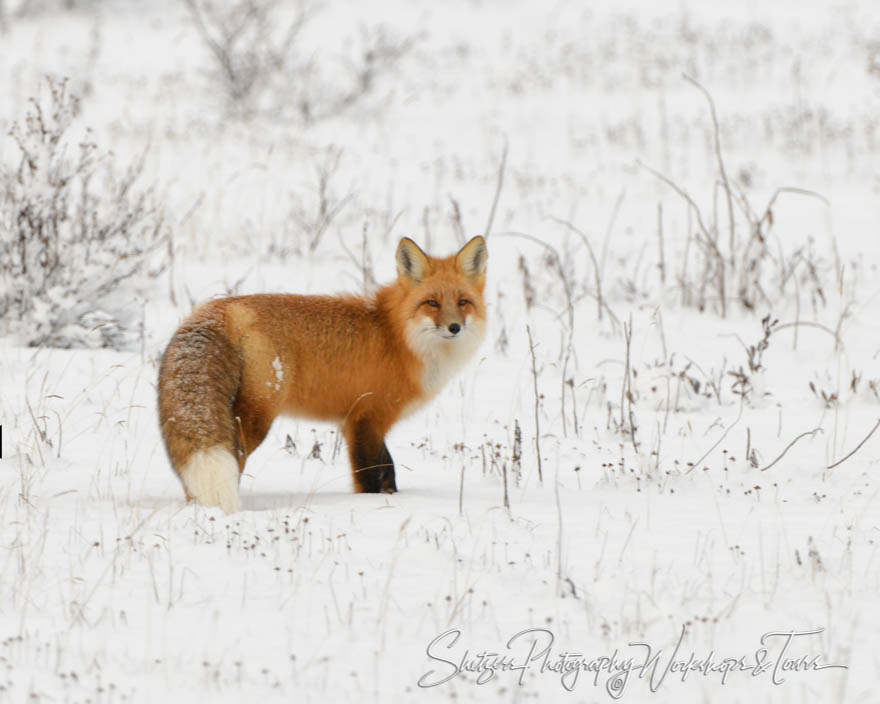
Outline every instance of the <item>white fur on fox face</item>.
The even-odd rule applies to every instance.
[[[476,351],[484,335],[485,323],[474,316],[468,316],[457,334],[450,333],[446,327],[436,325],[432,319],[425,315],[408,322],[406,329],[406,341],[411,350],[423,362],[422,387],[427,399],[437,394],[454,374]]]

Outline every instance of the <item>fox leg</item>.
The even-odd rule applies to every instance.
[[[374,425],[367,419],[361,418],[347,424],[343,429],[348,448],[352,468],[355,491],[359,493],[396,493],[395,473],[393,460],[384,442],[384,433],[379,433]]]

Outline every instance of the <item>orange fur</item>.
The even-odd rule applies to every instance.
[[[188,498],[232,511],[238,508],[238,495],[230,496],[223,479],[225,452],[234,457],[241,472],[249,455],[260,445],[276,416],[283,414],[340,423],[347,442],[356,491],[395,491],[394,466],[383,437],[396,421],[434,396],[457,367],[475,351],[485,328],[484,290],[486,253],[484,240],[477,236],[456,255],[442,259],[428,257],[407,237],[397,247],[398,279],[371,297],[268,294],[219,299],[200,305],[178,329],[163,355],[159,378],[159,409],[162,432],[172,465],[180,475]]]

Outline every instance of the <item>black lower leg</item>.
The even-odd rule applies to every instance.
[[[393,460],[383,440],[376,438],[366,423],[360,423],[356,426],[351,443],[350,451],[355,487],[356,491],[366,493],[392,493],[397,491],[395,480],[395,473]]]

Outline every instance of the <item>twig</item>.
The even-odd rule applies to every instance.
[[[640,520],[641,519],[637,518],[632,522],[631,527],[623,546],[621,549],[618,559],[618,564],[622,564],[624,554],[632,538],[635,528]]]
[[[549,219],[565,227],[579,236],[586,246],[592,262],[594,270],[594,277],[596,289],[597,309],[597,316],[598,320],[602,321],[602,307],[603,305],[601,283],[601,271],[593,249],[586,234],[569,222],[554,216],[549,216]]]
[[[661,447],[661,443],[662,435],[659,420],[657,422],[657,439],[655,467],[655,474],[659,475],[659,470]]]
[[[632,331],[632,316],[630,315],[629,322],[624,324],[623,328],[624,332],[626,352],[624,375],[621,392],[621,431],[625,434],[624,405],[624,401],[627,401],[631,443],[635,454],[638,454],[637,444],[635,438],[635,427],[632,406],[631,374],[630,355]]]
[[[27,408],[31,417],[34,428],[37,433],[34,444],[40,456],[41,463],[45,468],[45,459],[43,456],[42,450],[40,446],[40,441],[47,442],[47,436],[45,431],[40,428],[36,417],[31,407],[28,399],[26,399]]]
[[[169,229],[167,241],[167,246],[169,262],[169,286],[170,300],[173,306],[177,306],[177,301],[174,286],[175,255],[174,240],[174,231],[180,231],[197,210],[203,204],[206,194],[202,191],[181,219],[176,228]]]
[[[537,375],[533,341],[530,327],[527,323],[526,327],[529,343],[529,347],[531,359],[535,405],[535,439],[538,473],[540,482],[543,483],[541,454],[540,449],[539,407],[540,401],[537,382]]]
[[[509,236],[523,238],[541,245],[552,257],[552,263],[556,268],[562,284],[566,302],[566,309],[568,321],[567,330],[567,343],[565,347],[565,355],[562,366],[560,402],[561,406],[561,415],[563,419],[563,433],[567,437],[567,419],[565,409],[565,387],[567,379],[567,366],[571,358],[573,349],[574,321],[574,306],[572,290],[572,285],[566,273],[562,258],[557,250],[552,246],[532,235],[526,233],[508,232],[496,233],[496,236]],[[616,319],[613,313],[609,310],[612,320]]]
[[[794,275],[792,278],[794,282],[795,290],[795,315],[793,339],[793,350],[797,351],[798,333],[800,325],[800,290],[798,276]]]
[[[608,244],[620,211],[621,206],[626,196],[625,189],[621,191],[616,200],[607,225],[603,242],[602,251],[600,257],[600,270],[604,272],[608,249]]]
[[[400,209],[387,225],[386,230],[384,236],[384,240],[387,240],[397,223],[403,215],[404,211]]]
[[[777,463],[788,451],[793,445],[805,436],[813,436],[818,432],[823,432],[822,427],[818,427],[813,430],[802,433],[793,439],[777,458],[775,459],[769,464],[759,470],[763,472],[769,469]]]
[[[522,433],[517,419],[515,419],[514,436],[511,461],[512,465],[512,469],[517,486],[520,486],[522,475]]]
[[[658,211],[657,228],[658,236],[659,258],[659,263],[658,265],[660,274],[661,286],[665,287],[666,276],[664,250],[663,233],[663,215],[662,202],[658,204]]]
[[[639,160],[637,160],[637,165],[646,170],[671,188],[688,203],[691,209],[696,215],[699,229],[705,238],[708,244],[712,247],[715,252],[716,256],[720,257],[721,253],[711,235],[710,231],[703,221],[701,212],[698,205],[688,193],[674,182],[668,177]]]
[[[423,227],[425,232],[425,246],[428,251],[432,251],[431,234],[429,220],[429,211],[426,205],[423,210],[423,215],[422,219],[423,223]]]
[[[742,416],[744,402],[744,398],[742,395],[740,405],[738,416],[731,425],[727,427],[727,428],[721,436],[699,459],[692,463],[690,467],[685,472],[685,474],[689,474],[696,467],[723,442],[732,428],[736,426],[740,420]]]
[[[501,160],[498,171],[496,188],[485,231],[484,236],[487,240],[490,234],[494,219],[503,184],[504,176],[506,165],[508,150],[508,141],[505,135]]]
[[[375,279],[372,272],[372,263],[369,255],[369,251],[367,245],[367,236],[368,224],[365,219],[363,226],[362,237],[361,267],[363,278],[363,291],[366,296],[371,287],[375,285]]]
[[[411,516],[405,519],[400,525],[392,553],[388,574],[380,600],[380,606],[377,612],[377,624],[382,622],[387,613],[390,597],[390,592],[391,584],[394,572],[400,553],[400,545],[406,529],[411,519]]]
[[[554,495],[557,513],[557,592],[561,591],[561,584],[563,576],[563,534],[564,526],[559,488],[558,473],[559,469],[558,462],[559,453],[557,451],[557,458],[556,473],[554,479]]]
[[[537,237],[528,233],[513,231],[495,232],[495,237],[511,237],[525,239],[541,246],[549,253],[553,256],[561,277],[565,291],[569,318],[573,320],[573,297],[570,289],[571,285],[564,273],[559,253],[555,248]],[[601,303],[602,307],[608,314],[614,327],[615,331],[620,322],[617,316],[604,300]]]
[[[835,349],[842,349],[842,344],[841,329],[844,321],[849,315],[850,303],[847,303],[840,315],[838,319],[838,322],[834,332],[836,342],[835,345]],[[841,294],[842,296],[842,289]]]
[[[809,189],[794,187],[783,186],[776,189],[768,202],[761,220],[770,219],[772,208],[777,198],[783,194],[788,193],[806,196],[816,198],[823,202],[826,206],[830,207],[830,201],[820,193]]]
[[[57,458],[60,460],[61,456],[62,438],[63,440],[62,431],[62,422],[61,415],[56,411],[54,411],[57,419],[58,431],[58,439]],[[0,442],[2,442],[2,438],[0,438]]]
[[[853,450],[841,459],[826,467],[826,469],[831,469],[836,467],[841,464],[855,454],[868,440],[880,426],[880,418],[867,435]]]
[[[569,378],[566,383],[568,384],[572,400],[573,431],[577,437],[579,434],[579,428],[576,404],[575,384],[573,378]]]
[[[455,198],[450,194],[448,197],[451,203],[453,210],[451,218],[452,223],[459,245],[462,246],[465,244],[466,238],[459,204]]]
[[[717,285],[722,317],[726,317],[725,273],[723,256],[716,241],[712,236],[710,231],[703,220],[701,212],[697,204],[689,194],[665,175],[645,164],[642,160],[637,160],[637,165],[646,170],[674,190],[689,204],[690,208],[696,215],[701,234],[714,253],[718,263],[718,272]]]
[[[464,482],[465,466],[466,465],[462,464],[461,471],[460,483],[459,500],[459,512],[460,516],[463,515],[463,490]]]
[[[688,304],[690,300],[690,293],[687,281],[687,271],[691,241],[693,237],[692,234],[692,211],[689,206],[687,209],[687,237],[683,254],[681,271],[680,275],[681,293],[681,305],[684,306]]]
[[[698,82],[687,74],[683,74],[683,78],[700,90],[707,99],[713,124],[714,142],[715,152],[723,187],[726,195],[729,223],[729,242],[731,271],[735,266],[734,254],[735,250],[735,233],[734,214],[731,189],[724,164],[720,144],[720,132],[714,102],[708,91]]]
[[[774,329],[774,333],[790,327],[798,328],[803,326],[816,328],[824,331],[831,335],[835,340],[835,348],[842,348],[842,340],[839,334],[840,324],[838,324],[838,330],[837,332],[820,323],[811,321],[795,320],[797,321],[777,325]]]

